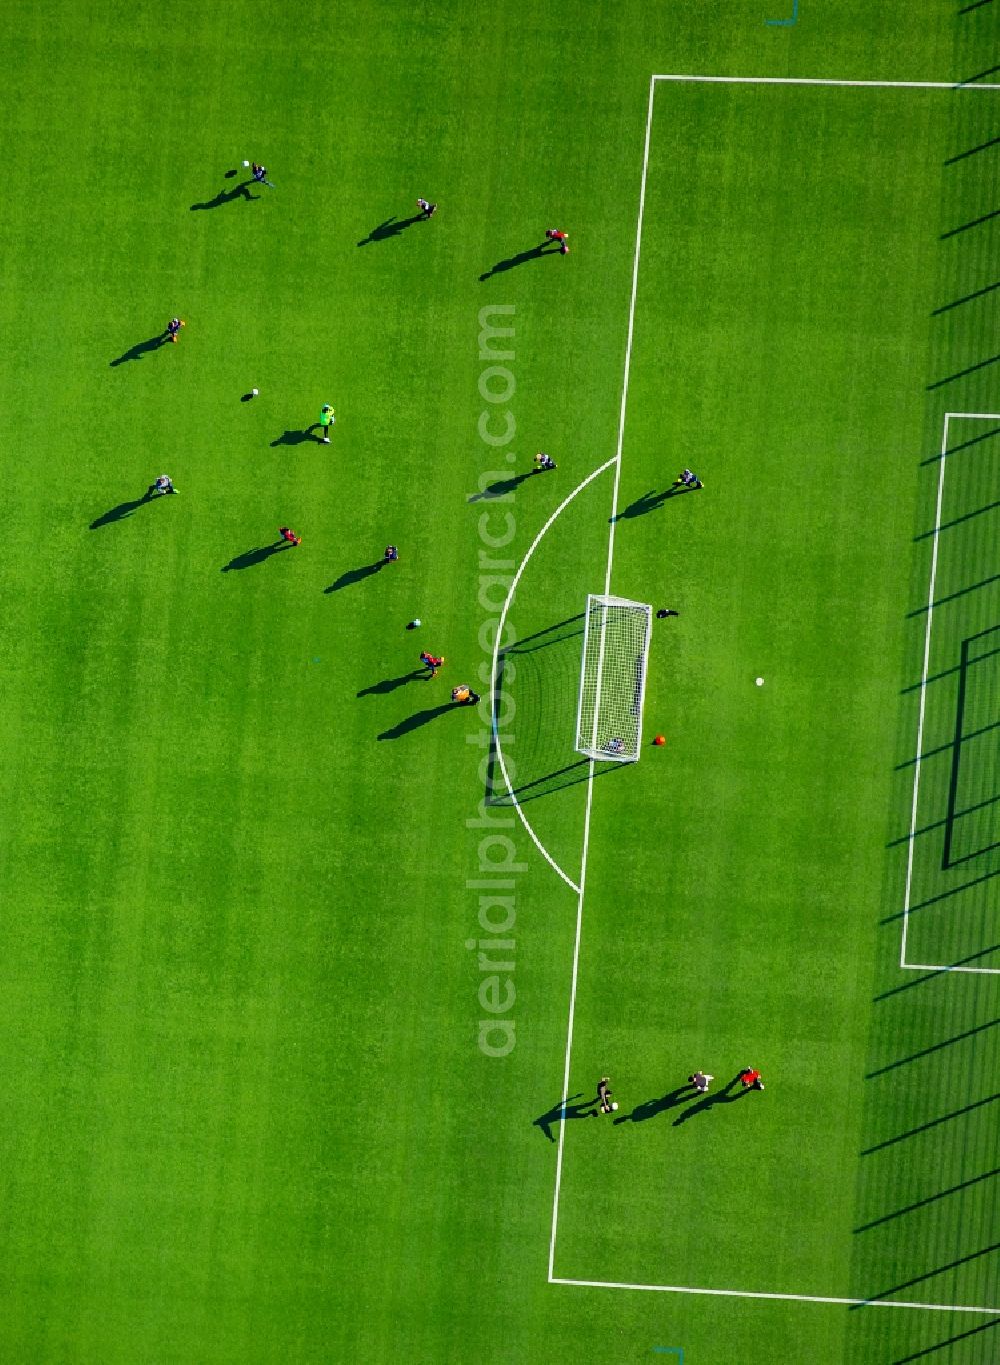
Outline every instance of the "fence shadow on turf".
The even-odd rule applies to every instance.
[[[953,155],[944,161],[944,166],[949,166],[966,159],[980,152],[988,149],[1000,143],[1000,136],[997,136],[975,146]]]
[[[995,1318],[989,1321],[909,1354],[895,1358],[891,1365],[914,1365],[915,1362],[924,1361],[939,1351],[952,1347],[955,1343],[969,1339],[987,1331],[994,1330],[1000,1325],[1000,1319]],[[980,5],[984,1],[979,0]]]
[[[939,316],[966,303],[971,302],[988,294],[1000,288],[1000,280],[952,301],[933,310],[931,314],[932,317]],[[932,458],[936,460],[941,457],[937,455]]]
[[[1000,1167],[996,1167],[991,1170],[970,1178],[934,1194],[870,1220],[854,1228],[853,1233],[859,1234],[879,1226],[969,1188],[1000,1175]]]
[[[492,734],[488,758],[485,798],[487,806],[508,806],[537,799],[589,779],[590,761],[574,752],[573,730],[577,701],[584,614],[579,613],[520,640],[498,654],[494,712],[504,745],[504,756],[512,786],[505,783],[496,752],[496,735]],[[500,698],[506,693],[514,699],[516,720],[507,735]],[[595,764],[595,777],[624,766],[611,762]]]
[[[875,1293],[866,1295],[863,1302],[850,1304],[849,1311],[856,1311],[878,1301],[891,1300],[892,1295],[911,1289],[921,1283],[974,1261],[982,1257],[991,1255],[1000,1250],[1000,1241],[957,1258],[948,1262]]]

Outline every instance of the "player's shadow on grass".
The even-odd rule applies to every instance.
[[[364,696],[389,694],[413,681],[422,679],[429,680],[430,676],[425,669],[416,669],[408,673],[395,678],[385,679],[361,690],[356,694],[359,698]]]
[[[331,584],[323,590],[325,594],[331,594],[352,585],[378,573],[389,561],[383,558],[375,562],[346,571]]]
[[[322,438],[313,434],[318,424],[314,424],[307,429],[288,429],[280,436],[269,443],[272,448],[280,446],[296,446],[306,442],[323,443]]]
[[[252,194],[250,188],[253,183],[253,180],[246,180],[230,190],[220,190],[213,200],[195,203],[190,206],[191,211],[211,210],[239,199],[250,201],[258,199],[262,196]]]
[[[455,703],[451,702],[417,712],[387,730],[380,733],[377,737],[379,741],[386,740],[395,740],[419,728],[445,713],[456,709]]]
[[[523,482],[534,475],[535,470],[530,470],[502,480],[497,481],[489,485],[478,493],[468,496],[467,501],[473,503],[483,500],[496,499],[512,492]]]
[[[138,498],[123,502],[103,514],[91,523],[89,529],[94,530],[129,517],[140,508],[152,500],[151,495],[147,493]]]
[[[292,544],[283,540],[278,542],[252,549],[234,557],[230,562],[221,569],[223,573],[247,569],[264,562],[273,556],[286,550],[292,548]]]
[[[422,219],[424,215],[422,213],[402,220],[392,216],[373,228],[367,237],[356,242],[358,247],[377,242],[387,240],[400,234],[408,228]]]
[[[636,518],[658,509],[669,499],[694,490],[682,485],[674,485],[659,492],[649,490],[608,520],[613,521]]]
[[[167,342],[169,333],[165,330],[158,334],[134,345],[121,355],[109,362],[111,367],[117,367],[127,362],[139,360],[146,353],[157,350]]]
[[[556,1141],[553,1131],[554,1126],[566,1120],[594,1117],[598,1114],[596,1096],[580,1103],[573,1103],[584,1092],[577,1093],[559,1102],[548,1111],[533,1120],[533,1126],[537,1126],[551,1143]]]
[[[538,245],[513,256],[497,262],[487,271],[480,275],[479,280],[484,282],[496,275],[510,270],[530,261],[538,259],[546,255],[561,254],[559,244],[547,240]]]
[[[695,1098],[697,1093],[691,1084],[686,1084],[660,1097],[648,1100],[636,1106],[630,1114],[617,1116],[613,1122],[618,1125],[630,1122],[642,1122],[652,1119],[686,1101]]]
[[[730,1103],[741,1099],[750,1093],[750,1087],[743,1087],[740,1082],[740,1072],[720,1090],[706,1094],[688,1108],[673,1121],[673,1126],[678,1126],[699,1115],[705,1113],[720,1104]],[[698,1092],[692,1092],[693,1098]]]

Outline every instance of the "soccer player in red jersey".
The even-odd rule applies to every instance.
[[[760,1071],[756,1069],[748,1067],[743,1069],[739,1074],[739,1078],[745,1090],[752,1088],[763,1091],[764,1087]]]
[[[296,535],[289,527],[282,527],[278,529],[280,537],[285,541],[293,545],[297,546],[301,544],[301,537]]]
[[[437,670],[445,661],[442,656],[435,656],[423,650],[420,655],[420,661],[429,671],[431,677],[436,676]]]
[[[545,235],[546,239],[552,241],[559,243],[561,254],[569,254],[569,249],[567,240],[568,233],[555,229],[547,229]]]

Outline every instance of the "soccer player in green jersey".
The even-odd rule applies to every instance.
[[[321,442],[326,444],[330,444],[329,430],[335,422],[335,415],[333,407],[328,404],[324,404],[320,414],[319,423],[323,431]]]

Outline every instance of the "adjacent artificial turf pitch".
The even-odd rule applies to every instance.
[[[433,3],[94,5],[14,2],[4,10],[3,401],[8,507],[3,596],[0,1231],[0,1359],[21,1362],[680,1360],[686,1365],[989,1362],[997,1358],[998,769],[1000,396],[996,350],[997,5],[800,3],[793,24],[755,2],[483,7]],[[573,739],[583,606],[609,575],[610,591],[681,612],[654,626],[646,701],[646,749],[638,766],[577,765]],[[491,710],[447,706],[458,681],[488,694],[498,619],[518,570],[501,645],[497,727],[519,814],[491,739]],[[652,73],[951,83],[976,89],[656,81]],[[621,1106],[613,1118],[577,1117],[605,1073]],[[243,157],[263,160],[276,187],[240,192]],[[703,491],[659,499],[684,465],[704,479]],[[307,433],[327,400],[338,412],[329,448]],[[763,1070],[764,1093],[723,1089],[747,1063]],[[706,1101],[677,1091],[695,1067],[716,1076]],[[570,255],[534,250],[551,226],[569,230]],[[187,321],[178,345],[148,346],[175,313]],[[421,648],[446,656],[437,678],[418,675]],[[303,545],[271,554],[279,524],[295,528]],[[557,471],[526,478],[536,449],[553,453]],[[433,221],[412,222],[417,194],[440,202]],[[141,499],[164,470],[181,495]]]

